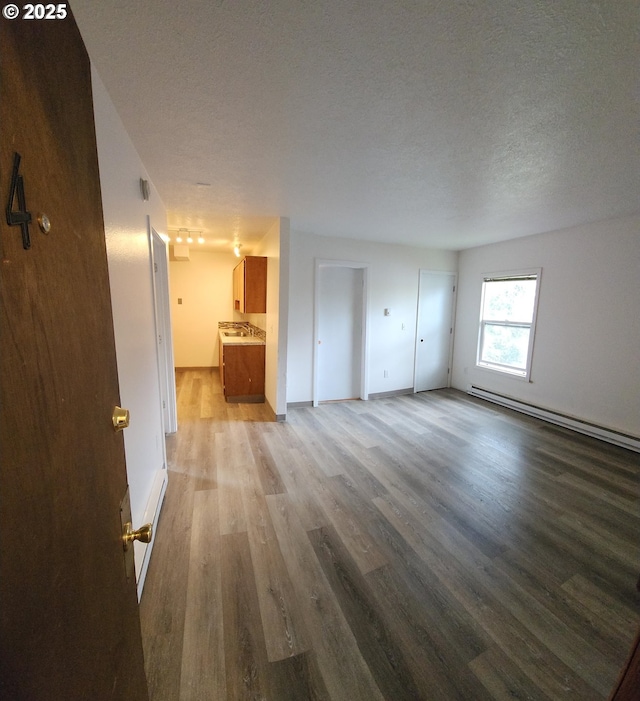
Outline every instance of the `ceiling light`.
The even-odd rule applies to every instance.
[[[242,248],[242,244],[241,244],[237,242],[234,245],[233,251],[236,257],[240,257],[240,249]]]
[[[175,243],[181,244],[184,240],[188,244],[192,244],[194,241],[194,237],[197,238],[197,242],[200,244],[204,244],[205,240],[202,234],[203,232],[200,230],[192,231],[186,227],[182,227],[174,231],[176,232]]]

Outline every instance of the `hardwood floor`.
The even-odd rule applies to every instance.
[[[225,404],[216,372],[184,371],[177,375],[180,432],[168,439],[169,484],[140,608],[151,701],[234,701],[242,699],[358,701],[420,699],[431,701],[515,699],[592,701],[606,699],[627,656],[638,625],[640,602],[635,586],[640,568],[639,456],[449,390],[372,401],[323,404],[317,409],[290,409],[287,423],[271,423],[264,404]]]

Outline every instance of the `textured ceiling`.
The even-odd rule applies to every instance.
[[[262,236],[274,216],[290,216],[292,230],[414,245],[457,249],[639,212],[640,156],[638,88],[640,5],[636,0],[315,0],[102,0],[71,0],[71,5],[94,63],[168,211],[170,226],[189,226],[218,241]]]

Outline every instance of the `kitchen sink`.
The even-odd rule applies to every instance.
[[[243,331],[233,331],[229,332],[225,331],[226,332],[223,332],[225,336],[230,337],[244,337],[249,335],[247,332]]]

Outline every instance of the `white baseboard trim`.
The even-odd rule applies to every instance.
[[[168,475],[166,467],[164,466],[156,472],[152,489],[143,518],[142,523],[152,523],[153,529],[153,537],[149,544],[134,542],[135,568],[138,601],[140,601],[143,589],[147,571],[155,539],[160,512],[167,486]]]
[[[389,398],[393,397],[406,395],[414,393],[414,387],[409,387],[411,388],[406,388],[388,391],[373,393],[368,394],[368,398],[372,400],[379,399]]]
[[[302,401],[300,402],[293,402],[287,403],[287,409],[304,408],[312,408],[313,406],[313,402],[311,401]]]
[[[631,450],[640,453],[640,439],[636,437],[613,430],[553,411],[545,409],[502,395],[489,391],[473,385],[467,385],[467,393],[471,395],[506,407],[548,422]]]

